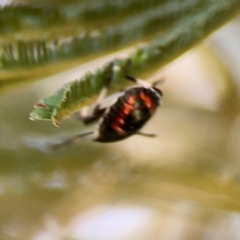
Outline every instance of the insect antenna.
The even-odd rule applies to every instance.
[[[158,80],[157,80],[152,83],[152,87],[158,87],[156,86],[165,82],[165,79],[163,78]]]
[[[151,79],[153,80],[151,81],[152,83],[152,87],[157,87],[157,85],[164,83],[166,81],[166,77],[163,73],[161,76],[157,77],[157,80],[155,76],[155,79]]]
[[[152,85],[147,82],[133,77],[129,75],[125,75],[125,79],[126,77],[127,79],[136,83],[141,86],[148,88],[151,87],[151,86]]]

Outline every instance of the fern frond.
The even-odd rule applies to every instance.
[[[174,22],[179,20],[183,16],[190,12],[192,8],[197,9],[202,5],[202,1],[196,0],[182,0],[180,9],[174,0],[163,2],[157,3],[153,1],[146,9],[141,9],[138,14],[134,14],[130,11],[120,18],[118,13],[114,22],[110,21],[106,24],[105,22],[108,15],[98,20],[98,24],[93,26],[87,26],[86,22],[75,23],[72,27],[73,28],[69,36],[69,25],[60,21],[61,27],[61,32],[57,34],[53,27],[48,29],[44,30],[44,36],[42,31],[35,32],[26,37],[25,35],[14,41],[4,40],[0,44],[0,68],[7,68],[28,66],[35,65],[41,65],[48,62],[53,62],[75,57],[81,57],[89,55],[93,53],[98,53],[138,41],[150,35],[155,36],[161,31]],[[135,0],[128,1],[127,9],[122,8],[116,10],[125,12],[129,10],[129,6],[136,4]],[[86,12],[91,11],[90,5],[89,8],[85,9]],[[59,12],[61,19],[63,19],[62,13]],[[82,8],[80,14],[84,14]],[[40,18],[43,11],[40,11]],[[26,16],[20,13],[20,16]],[[111,6],[106,6],[102,3],[107,8]],[[52,25],[55,26],[57,23]]]
[[[171,28],[168,32],[163,34],[158,38],[150,42],[144,46],[138,48],[126,58],[114,60],[108,64],[92,73],[88,73],[79,80],[69,83],[57,92],[57,94],[42,100],[36,105],[37,107],[30,115],[30,120],[35,120],[39,119],[44,120],[52,120],[55,125],[58,125],[60,121],[64,119],[86,104],[87,100],[85,99],[89,99],[97,93],[106,80],[106,73],[111,74],[112,80],[120,85],[120,80],[123,79],[123,75],[126,68],[127,63],[130,59],[132,63],[130,72],[145,70],[151,65],[162,65],[185,51],[201,40],[236,14],[239,9],[239,0],[229,0],[227,1],[215,1],[207,2],[197,11],[187,16]]]

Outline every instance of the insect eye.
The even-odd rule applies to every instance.
[[[158,93],[159,93],[160,96],[163,96],[163,92],[158,88],[154,87],[152,88]]]

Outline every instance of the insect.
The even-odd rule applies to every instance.
[[[78,134],[60,143],[52,145],[56,149],[57,149],[65,145],[67,145],[85,136],[93,134],[92,140],[98,142],[113,142],[122,140],[132,135],[136,134],[148,137],[154,137],[155,134],[141,132],[140,130],[144,125],[153,115],[157,109],[161,104],[161,99],[163,95],[162,91],[156,85],[161,81],[156,81],[152,84],[145,81],[140,80],[128,75],[124,77],[137,84],[125,89],[119,97],[108,107],[101,107],[102,102],[106,96],[110,81],[107,81],[101,91],[91,114],[88,114],[85,107],[78,114],[78,119],[87,124],[91,123],[94,121],[98,120],[97,130]]]

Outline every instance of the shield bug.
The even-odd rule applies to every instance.
[[[116,98],[110,106],[106,107],[101,107],[102,102],[106,96],[110,81],[108,81],[102,89],[96,102],[93,110],[91,114],[86,113],[87,108],[83,108],[83,110],[78,113],[78,119],[87,124],[91,123],[94,121],[98,120],[97,130],[78,134],[60,143],[52,145],[56,149],[69,144],[76,140],[91,134],[93,135],[92,140],[98,142],[114,142],[122,140],[132,135],[136,134],[148,137],[154,137],[155,134],[141,132],[140,130],[149,119],[153,116],[157,109],[161,104],[161,99],[163,95],[162,91],[156,85],[161,81],[157,81],[150,83],[137,79],[131,76],[125,76],[128,80],[132,81],[136,84],[123,90],[120,96]]]

